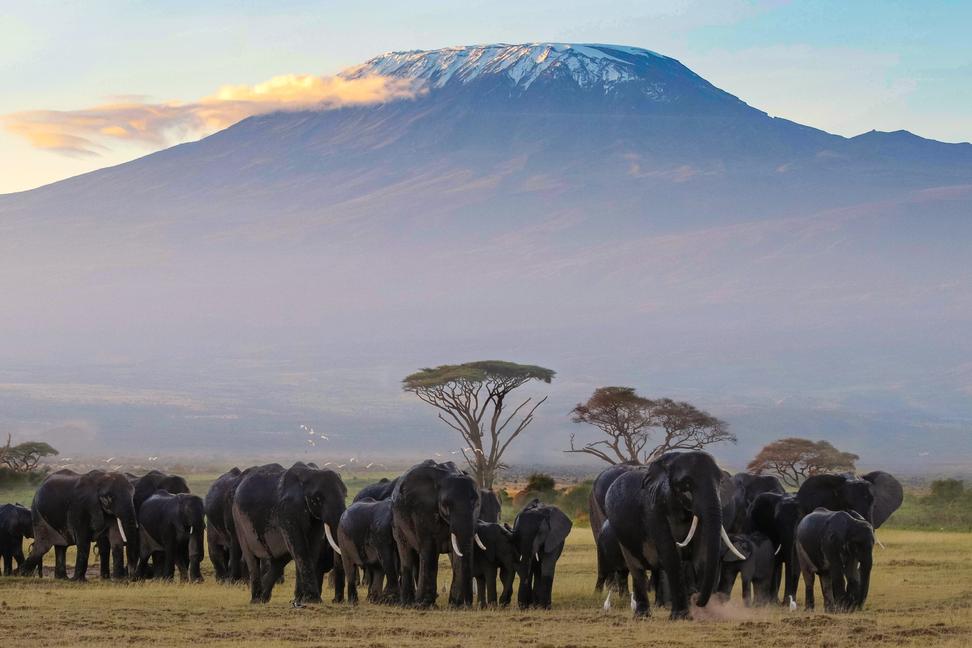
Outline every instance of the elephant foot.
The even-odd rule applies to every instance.
[[[673,609],[670,614],[669,619],[671,621],[688,620],[691,618],[688,610],[675,610]]]
[[[87,581],[86,576],[82,575],[78,575],[71,578],[72,581],[78,583],[86,583]]]

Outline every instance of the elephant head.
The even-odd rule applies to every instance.
[[[285,487],[294,486],[303,500],[308,515],[322,522],[326,540],[336,555],[341,555],[336,536],[341,516],[346,507],[347,488],[337,473],[328,469],[321,469],[297,461],[288,471],[284,479]],[[295,480],[297,484],[287,484]]]
[[[684,537],[673,537],[678,547],[690,547],[693,562],[702,575],[696,602],[699,607],[705,606],[716,586],[719,572],[721,547],[724,543],[740,560],[747,557],[733,546],[723,525],[720,491],[723,475],[712,456],[703,451],[667,452],[648,466],[642,485],[647,491],[649,505],[667,512],[670,527],[674,533],[687,528]]]
[[[448,524],[450,535],[450,548],[458,559],[471,557],[473,544],[476,533],[476,523],[479,519],[480,505],[480,493],[471,477],[460,473],[446,475],[440,480],[438,491],[438,509],[440,517]]]
[[[93,531],[100,532],[112,526],[116,528],[121,539],[126,545],[126,551],[129,565],[137,565],[139,558],[139,532],[133,499],[134,487],[123,474],[96,470],[83,475],[79,483],[79,489],[89,499],[88,506]],[[131,569],[131,577],[135,576],[134,569]]]
[[[815,475],[808,478],[800,487],[797,496],[804,514],[808,514],[821,506],[834,511],[842,510],[856,512],[876,528],[883,524],[900,505],[903,499],[903,493],[900,483],[891,475],[877,470],[858,479],[850,475]]]

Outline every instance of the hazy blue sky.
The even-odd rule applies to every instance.
[[[849,136],[865,131],[905,129],[945,141],[972,141],[972,2],[821,1],[811,2],[712,0],[656,2],[641,0],[531,2],[442,1],[376,2],[180,0],[80,1],[5,3],[0,13],[0,115],[8,128],[0,130],[0,193],[24,189],[142,155],[165,143],[114,141],[96,155],[74,156],[37,148],[28,138],[10,132],[11,114],[42,110],[77,110],[118,101],[195,102],[228,85],[253,85],[286,74],[330,75],[383,51],[490,42],[568,41],[618,43],[646,47],[676,58],[718,86],[771,113]],[[199,135],[194,132],[172,132],[166,142]]]

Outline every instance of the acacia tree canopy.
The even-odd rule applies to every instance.
[[[509,411],[506,406],[506,400],[513,391],[531,381],[550,383],[555,375],[554,371],[540,366],[519,364],[511,362],[489,360],[421,369],[402,380],[403,389],[439,410],[438,418],[458,432],[465,444],[462,450],[465,459],[478,483],[484,488],[491,488],[497,472],[503,467],[502,458],[510,443],[528,427],[537,408],[546,400],[546,396],[536,401],[530,396]]]
[[[6,445],[0,448],[0,464],[15,472],[25,473],[34,470],[42,458],[57,455],[58,451],[48,444],[43,442],[31,441],[12,446],[9,434]]]
[[[844,472],[853,472],[859,456],[852,453],[840,451],[827,441],[813,441],[801,438],[784,438],[766,445],[748,465],[747,470],[755,474],[771,473],[777,475],[788,486],[796,488],[808,477],[818,474]]]
[[[670,450],[696,450],[721,441],[736,442],[736,438],[728,429],[728,424],[689,403],[666,398],[652,399],[638,395],[633,387],[598,387],[586,403],[579,403],[571,412],[573,422],[594,425],[608,438],[589,442],[580,447],[576,447],[576,436],[572,433],[569,452],[590,454],[612,464],[630,462],[638,463],[647,462]]]

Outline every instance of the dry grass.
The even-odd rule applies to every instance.
[[[81,585],[44,579],[0,578],[0,636],[5,646],[116,646],[120,645],[275,646],[491,646],[514,645],[580,647],[643,645],[656,642],[668,646],[719,645],[733,647],[762,645],[778,647],[908,646],[972,646],[972,535],[907,531],[883,531],[880,536],[888,549],[877,549],[871,596],[863,613],[838,616],[741,607],[736,596],[730,604],[695,611],[695,621],[669,623],[665,609],[648,621],[634,621],[625,603],[606,613],[601,610],[602,599],[592,593],[593,547],[589,530],[578,527],[570,537],[555,583],[555,610],[549,611],[489,610],[406,610],[363,603],[356,608],[333,604],[294,610],[289,605],[292,572],[267,606],[250,606],[245,588],[217,586],[211,579],[201,585],[149,583],[125,584],[93,582]],[[440,592],[448,582],[448,569],[440,570]]]

